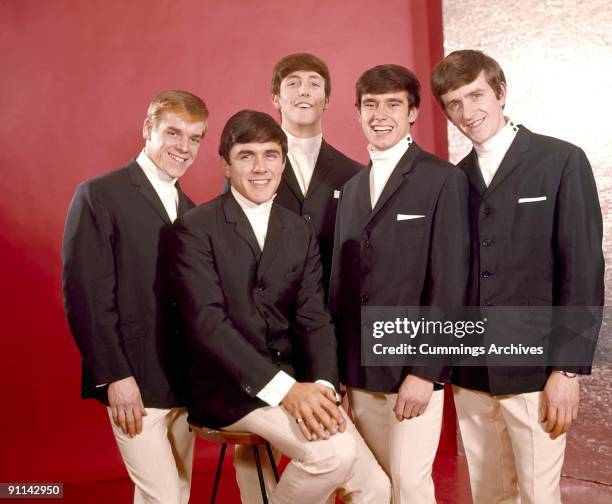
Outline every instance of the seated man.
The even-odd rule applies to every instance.
[[[390,483],[339,404],[334,387],[339,385],[334,330],[324,304],[320,260],[316,237],[304,220],[273,202],[282,174],[287,154],[287,139],[282,130],[268,114],[246,110],[231,116],[222,133],[219,151],[226,175],[232,184],[230,191],[195,209],[177,221],[173,273],[187,337],[190,399],[190,421],[211,427],[237,431],[250,431],[263,437],[292,460],[271,496],[271,502],[316,504],[329,501],[336,491],[350,502],[389,503]]]

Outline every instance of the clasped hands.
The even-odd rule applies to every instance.
[[[332,435],[345,431],[346,425],[337,396],[334,390],[324,385],[316,383],[295,382],[280,403],[290,415],[294,417],[304,437],[310,441],[321,439],[329,439]]]

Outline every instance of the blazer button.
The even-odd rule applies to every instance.
[[[256,290],[259,292],[263,292],[266,288],[266,287],[265,283],[262,282],[258,284],[257,283]]]
[[[493,240],[489,239],[484,239],[482,242],[482,246],[484,247],[488,247],[492,245],[493,244]]]
[[[309,221],[311,220],[311,215],[307,214],[304,214],[303,216],[304,220]]]
[[[366,240],[362,243],[364,244],[364,248],[370,248],[371,244],[372,243],[368,240]]]
[[[494,274],[487,270],[484,271],[481,274],[482,279],[483,278],[488,278],[492,276]]]
[[[364,295],[361,296],[360,300],[362,305],[366,304],[368,302],[369,298],[368,296],[364,294]]]
[[[488,216],[489,215],[492,213],[492,209],[488,207],[485,207],[483,210],[484,215]]]

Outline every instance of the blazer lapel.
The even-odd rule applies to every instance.
[[[282,183],[286,184],[300,202],[303,202],[304,196],[300,187],[293,168],[290,161],[288,157],[287,157],[285,166],[282,177]]]
[[[405,176],[411,172],[414,166],[414,161],[421,150],[416,143],[412,143],[395,167],[375,205],[367,219],[363,227],[366,227],[391,197],[405,181]],[[368,179],[368,203],[370,202],[369,185],[369,176]],[[372,169],[370,164],[370,170]]]
[[[495,190],[520,164],[522,160],[522,154],[528,150],[529,146],[529,131],[521,125],[514,140],[510,146],[491,182],[487,190],[487,194],[489,194]]]
[[[481,196],[487,189],[487,187],[479,167],[476,153],[474,149],[468,155],[460,164],[460,168],[464,171],[473,187],[477,190]]]
[[[233,196],[230,190],[222,195],[222,205],[226,220],[226,222],[234,224],[234,231],[248,244],[256,259],[259,263],[261,256],[261,251],[253,230],[246,216]]]
[[[131,183],[136,187],[140,194],[149,204],[165,223],[171,225],[172,223],[158,195],[141,168],[136,161],[132,161],[128,166],[128,172]]]
[[[277,210],[277,205],[273,203],[270,214],[267,232],[263,250],[257,273],[258,281],[262,278],[271,265],[278,252],[280,247],[283,242],[282,230],[284,226],[281,218]]]
[[[320,184],[325,178],[333,166],[333,158],[331,150],[326,142],[322,139],[321,147],[315,165],[313,173],[306,195],[306,197],[312,195]]]
[[[178,200],[177,215],[180,216],[188,211],[191,207],[189,200],[180,187],[178,180],[176,186],[178,193]]]

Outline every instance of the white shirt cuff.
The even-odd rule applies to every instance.
[[[278,406],[284,397],[296,381],[295,379],[281,369],[255,396],[271,406]]]

